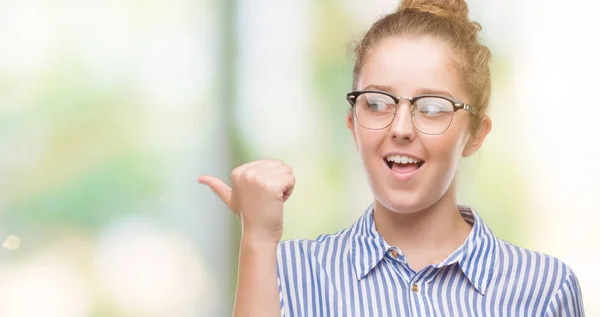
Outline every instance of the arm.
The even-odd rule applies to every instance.
[[[242,225],[242,238],[239,257],[238,284],[234,308],[233,317],[273,317],[283,315],[283,303],[279,303],[279,289],[277,273],[277,246],[282,237],[283,225],[283,204],[290,196],[293,190],[295,182],[291,167],[278,160],[258,160],[239,166],[232,171],[232,188],[215,176],[204,175],[199,178],[199,182],[208,185],[227,205],[238,218]]]
[[[554,295],[547,307],[544,316],[547,317],[584,317],[585,315],[580,287],[577,277],[572,273],[571,273]]]
[[[253,241],[249,238],[243,237],[241,243],[238,276],[238,284],[233,317],[251,317],[255,316],[268,317],[277,317],[282,316],[279,299],[279,293],[277,277],[276,257],[277,247],[276,243],[259,242]]]

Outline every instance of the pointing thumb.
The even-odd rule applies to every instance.
[[[210,187],[229,208],[231,209],[231,201],[232,189],[220,179],[214,176],[208,175],[204,175],[199,177],[198,182],[206,185]]]

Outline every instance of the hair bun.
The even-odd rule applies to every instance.
[[[468,6],[465,0],[403,0],[397,10],[400,11],[410,9],[430,13],[441,17],[461,20],[467,22],[469,21],[468,12]]]

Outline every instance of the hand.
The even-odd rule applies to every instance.
[[[279,242],[281,238],[283,229],[283,204],[290,196],[293,190],[295,182],[291,167],[278,160],[258,160],[241,165],[234,169],[231,175],[232,187],[230,187],[217,177],[206,175],[200,177],[199,182],[207,185],[221,198],[241,221],[243,236],[258,242]]]

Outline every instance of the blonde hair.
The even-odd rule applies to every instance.
[[[490,50],[478,41],[478,35],[482,28],[479,23],[469,20],[468,13],[468,6],[464,0],[404,0],[395,12],[385,16],[373,24],[355,48],[356,58],[353,73],[353,90],[357,89],[357,84],[364,61],[369,52],[383,39],[394,36],[407,35],[436,37],[450,44],[454,54],[453,66],[462,82],[470,98],[469,102],[478,109],[479,115],[473,119],[472,132],[477,130],[487,110],[489,102],[491,89],[491,79],[489,67],[489,61],[491,57]]]

